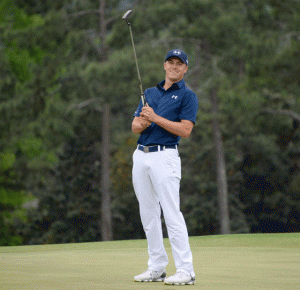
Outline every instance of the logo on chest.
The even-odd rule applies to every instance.
[[[173,100],[173,98],[176,99],[177,99],[178,96],[173,95],[172,98]]]

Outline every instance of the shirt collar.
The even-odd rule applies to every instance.
[[[179,82],[173,83],[171,87],[167,90],[172,90],[181,89],[185,84],[185,83],[184,79],[180,80]],[[163,89],[164,83],[165,85],[165,80],[164,80],[158,84],[157,87],[158,88],[159,88]]]

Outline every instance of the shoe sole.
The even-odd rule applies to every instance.
[[[164,279],[153,279],[155,280],[150,279],[146,279],[144,280],[134,280],[134,282],[141,282],[139,283],[147,282],[145,283],[150,282],[164,282]]]
[[[180,286],[189,285],[193,285],[195,284],[195,280],[191,280],[187,282],[165,282],[166,285]]]

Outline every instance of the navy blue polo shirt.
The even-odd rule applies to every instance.
[[[145,92],[146,101],[150,107],[152,107],[156,114],[171,121],[180,122],[180,120],[188,120],[195,123],[198,106],[198,99],[195,93],[186,87],[184,80],[174,83],[167,91],[163,88],[165,81],[160,82],[156,87],[149,88]],[[179,143],[180,137],[171,133],[154,123],[152,123],[149,127],[142,132],[137,143],[145,146],[158,145],[178,145]],[[142,103],[141,101],[133,117],[139,117],[142,109]]]

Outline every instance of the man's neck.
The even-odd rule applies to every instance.
[[[174,83],[166,80],[164,86],[163,86],[165,90],[168,90],[173,84]]]
[[[165,82],[163,86],[165,90],[167,90],[175,83],[177,83],[181,81],[183,79],[174,81],[167,79],[165,79]]]
[[[165,80],[164,89],[167,90],[175,83],[179,81],[174,81],[167,79]]]

